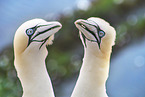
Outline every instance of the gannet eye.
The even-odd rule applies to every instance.
[[[31,35],[32,35],[34,31],[32,30],[34,29],[27,29],[26,32],[26,34],[30,36]]]
[[[104,31],[99,31],[99,36],[102,37],[106,34],[105,33]]]

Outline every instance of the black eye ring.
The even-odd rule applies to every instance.
[[[26,32],[27,35],[29,36],[33,34],[34,33],[33,29],[27,29]]]
[[[99,31],[99,35],[102,39],[103,36],[105,36],[105,32],[103,31]]]

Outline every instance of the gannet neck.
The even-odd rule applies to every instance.
[[[76,21],[75,22],[76,27],[78,28],[80,33],[80,37],[84,47],[84,55],[83,62],[78,79],[75,87],[71,97],[108,97],[106,91],[106,81],[108,77],[109,70],[110,56],[112,51],[112,47],[115,43],[115,39],[116,33],[115,29],[107,22],[100,18],[95,17],[91,17],[86,20],[80,19]]]
[[[22,85],[23,89],[23,96],[21,97],[54,97],[53,89],[52,87],[50,78],[47,72],[45,64],[45,60],[47,53],[46,47],[43,47],[39,52],[35,54],[30,54],[29,52],[31,51],[27,51],[20,55],[16,56],[15,61],[15,68],[17,69],[17,73]],[[34,51],[35,53],[35,48]]]
[[[85,52],[83,60],[83,62],[80,72],[79,77],[78,79],[75,87],[71,97],[108,97],[106,93],[106,88],[105,84],[108,77],[109,65],[109,58],[102,58],[94,56],[90,51],[86,49]]]
[[[50,78],[47,72],[47,70],[45,64],[45,60],[48,53],[46,46],[51,44],[54,42],[52,42],[54,38],[54,34],[59,31],[62,25],[58,22],[57,21],[49,22],[46,21],[42,19],[33,19],[28,21],[27,21],[20,26],[17,30],[15,34],[14,41],[14,52],[15,58],[14,63],[17,73],[18,77],[20,80],[22,85],[23,91],[23,96],[21,97],[54,97],[54,94]]]

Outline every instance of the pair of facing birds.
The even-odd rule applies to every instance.
[[[62,25],[58,22],[48,22],[42,19],[34,19],[26,22],[21,25],[17,30],[15,34],[14,41],[14,52],[15,58],[14,62],[17,73],[17,75],[20,80],[23,90],[23,96],[21,97],[55,97],[53,90],[53,86],[52,86],[50,78],[46,68],[45,62],[45,58],[47,57],[48,52],[46,48],[46,45],[51,45],[54,38],[54,34],[60,30]],[[80,38],[84,47],[84,56],[82,65],[79,76],[74,89],[72,93],[71,97],[108,97],[106,93],[106,86],[105,86],[109,71],[110,57],[112,51],[112,47],[115,43],[116,32],[114,28],[107,22],[104,20],[100,18],[95,17],[91,17],[86,20],[80,19],[76,21],[75,22],[76,27],[80,30],[79,31]]]

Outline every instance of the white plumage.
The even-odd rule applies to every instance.
[[[47,70],[45,64],[45,59],[48,53],[46,47],[46,45],[51,44],[54,37],[54,34],[61,28],[61,24],[58,22],[46,22],[45,20],[41,19],[32,19],[34,20],[30,20],[22,24],[17,30],[15,34],[14,41],[14,50],[15,58],[14,62],[17,73],[22,85],[23,89],[23,96],[21,97],[54,97],[53,87],[52,86],[50,78],[47,72]]]
[[[114,28],[107,22],[102,19],[94,17],[93,17],[86,20],[80,19],[75,22],[76,27],[80,30],[79,31],[80,37],[84,46],[84,56],[82,65],[78,79],[75,87],[71,96],[72,97],[108,97],[106,93],[106,81],[108,77],[110,60],[110,56],[112,51],[112,47],[115,43],[116,32]]]

